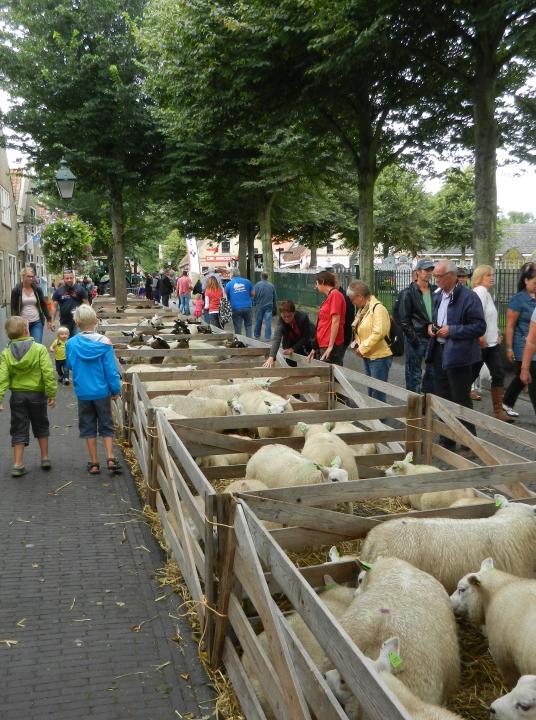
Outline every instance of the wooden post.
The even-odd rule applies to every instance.
[[[233,572],[236,542],[233,525],[236,505],[234,498],[230,495],[221,494],[216,496],[216,501],[218,524],[218,583],[217,612],[214,623],[214,636],[210,661],[214,670],[221,664],[227,627],[229,602],[233,579]]]
[[[123,430],[123,437],[127,444],[131,446],[131,436],[132,418],[133,388],[130,376],[126,384],[123,388],[124,414],[125,418],[125,422]]]
[[[432,465],[433,455],[433,414],[432,404],[430,400],[430,394],[426,394],[423,401],[425,409],[423,428],[421,431],[423,438],[422,449],[423,447],[423,455],[422,459],[425,464]]]
[[[208,493],[205,497],[205,512],[206,516],[205,525],[205,595],[207,603],[207,610],[205,614],[205,621],[204,634],[205,646],[209,655],[209,660],[212,661],[212,649],[214,634],[215,616],[212,611],[216,606],[216,569],[215,564],[216,560],[214,530],[213,520],[216,511],[215,506],[215,501],[216,495]]]
[[[414,462],[420,462],[422,455],[422,432],[421,428],[422,424],[422,395],[413,394],[408,397],[407,403],[406,448],[406,453],[413,452]]]
[[[156,424],[156,409],[150,406],[147,410],[147,427],[146,429],[148,437],[147,456],[147,476],[148,486],[147,503],[152,510],[156,510],[156,499],[159,488],[157,471],[158,465],[159,439]]]

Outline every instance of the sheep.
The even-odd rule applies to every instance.
[[[149,372],[170,372],[169,368],[157,367],[151,364],[145,363],[140,363],[136,364],[130,365],[124,370],[126,374]],[[186,372],[195,371],[198,367],[195,365],[185,365],[183,366],[178,366],[173,368],[173,371],[182,371]]]
[[[393,557],[382,557],[375,561],[355,592],[354,599],[339,619],[340,624],[363,653],[371,657],[377,656],[384,641],[395,634],[400,640],[404,662],[400,671],[400,679],[424,701],[440,704],[458,688],[460,667],[456,625],[448,595],[437,580],[406,562]],[[328,662],[321,670],[330,669]]]
[[[436,577],[450,594],[456,589],[459,578],[470,572],[489,556],[493,557],[498,568],[521,577],[532,577],[536,548],[536,506],[520,503],[510,503],[502,495],[495,495],[496,502],[502,505],[492,517],[468,519],[446,518],[403,518],[386,521],[371,530],[366,537],[361,550],[361,559],[370,563],[380,556],[392,556],[401,558]]]
[[[473,505],[488,504],[492,502],[491,498],[487,498],[478,496],[476,497],[460,498],[454,502],[449,506],[450,508],[470,506]]]
[[[280,396],[265,390],[252,389],[240,394],[237,398],[234,398],[231,402],[231,407],[234,414],[243,415],[281,414],[293,411],[290,403],[290,399],[286,400]],[[258,428],[259,437],[263,438],[284,437],[288,436],[292,433],[293,427],[289,426],[273,427],[263,426]]]
[[[334,434],[343,436],[348,433],[364,432],[363,429],[349,422],[336,422],[331,430]],[[366,456],[376,454],[377,450],[376,444],[372,443],[363,443],[361,444],[349,445],[356,457]]]
[[[466,615],[472,623],[478,626],[485,626],[490,652],[494,659],[498,669],[506,683],[512,684],[522,675],[536,673],[536,656],[534,650],[536,643],[536,580],[520,578],[494,568],[494,560],[490,557],[483,561],[478,572],[469,573],[461,579],[456,590],[450,597],[455,613]]]
[[[313,662],[318,667],[326,663],[326,655],[313,634],[296,611],[293,611],[286,616],[285,620],[306,650]],[[325,588],[319,594],[320,599],[335,617],[339,617],[346,609],[352,600],[355,589],[345,587],[336,583],[329,575],[324,575]],[[248,655],[244,654],[242,658],[242,665],[255,690],[267,717],[271,720],[275,717],[271,711],[256,675],[257,668],[251,661]],[[264,652],[269,655],[269,644],[264,631],[256,637]]]
[[[536,720],[536,675],[525,675],[520,678],[512,691],[493,702],[490,707],[490,717],[496,720]]]
[[[228,399],[225,397],[221,397],[215,392],[216,388],[228,389],[225,380],[212,379],[208,382],[207,379],[197,380],[192,379],[188,380],[160,380],[144,382],[145,391],[172,391],[189,390],[188,395],[192,397],[195,391],[195,396],[208,397],[213,397],[219,399]],[[206,383],[214,383],[210,385]]]
[[[398,677],[392,674],[393,666],[405,661],[400,656],[400,641],[397,636],[384,641],[377,660],[373,663],[369,663],[384,683],[399,700],[414,720],[463,720],[460,716],[440,707],[423,701],[413,693],[407,687]],[[359,720],[362,716],[359,702],[350,691],[337,670],[331,670],[326,673],[326,681],[337,698],[344,708],[349,720]]]
[[[240,479],[232,482],[222,491],[228,494],[249,492],[253,492],[268,489],[264,483],[255,479]]]
[[[341,458],[341,467],[347,471],[348,475],[348,480],[358,480],[359,477],[355,460],[355,456],[347,444],[337,435],[331,432],[329,428],[329,422],[322,425],[309,425],[299,422],[298,427],[305,436],[305,443],[301,451],[302,456],[319,464],[324,465],[329,465],[337,456]]]
[[[240,393],[242,388],[247,388],[247,391],[254,390],[253,386],[248,385],[236,384],[231,385],[227,384],[223,380],[218,383],[211,380],[210,385],[200,386],[193,389],[189,394],[191,397],[202,396],[208,396],[228,401],[233,400]],[[262,389],[258,385],[257,389]]]
[[[246,479],[255,478],[265,483],[270,489],[328,482],[344,479],[345,471],[334,467],[326,467],[320,466],[306,459],[299,453],[293,449],[281,444],[270,444],[262,447],[251,457],[246,466]]]
[[[439,508],[448,507],[457,500],[465,498],[475,498],[475,491],[469,487],[464,489],[422,493],[418,494],[413,494],[403,499],[411,504],[412,507],[419,510],[429,510]],[[413,464],[413,453],[409,452],[403,461],[395,461],[385,472],[386,476],[413,475],[440,472],[440,469],[434,466],[421,464]]]
[[[193,418],[223,416],[228,415],[229,408],[225,401],[208,398],[191,398],[187,396],[175,395],[161,395],[152,399],[152,402],[155,407],[167,407],[172,410],[187,417]]]
[[[228,466],[246,464],[250,457],[249,453],[233,452],[223,454],[211,455],[195,458],[197,465],[202,468],[220,466]],[[228,437],[233,437],[243,439],[243,436],[233,434],[229,434]]]

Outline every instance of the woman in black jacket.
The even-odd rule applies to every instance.
[[[48,308],[41,289],[35,283],[35,273],[32,267],[24,267],[21,273],[21,282],[14,287],[11,294],[11,315],[21,316],[28,320],[30,334],[36,342],[41,343],[44,329],[44,323],[47,322],[48,328],[53,331],[54,328]]]
[[[283,353],[288,359],[294,353],[307,356],[314,345],[315,328],[311,324],[307,313],[297,310],[292,300],[283,300],[278,303],[279,317],[275,330],[270,353],[263,367],[273,367],[281,343],[283,347]]]

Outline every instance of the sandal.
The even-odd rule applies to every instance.
[[[91,475],[95,475],[100,474],[100,464],[97,462],[94,463],[90,461],[87,464],[87,472]]]
[[[14,466],[12,467],[11,476],[14,477],[20,477],[26,474],[27,472],[25,466]]]
[[[51,463],[50,459],[46,458],[41,460],[41,466],[42,470],[46,471],[50,471],[51,469]]]
[[[122,473],[122,468],[121,466],[115,457],[109,457],[111,458],[107,458],[107,462],[108,470],[111,474],[118,474]]]

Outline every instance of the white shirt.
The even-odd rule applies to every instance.
[[[441,299],[437,315],[437,326],[441,327],[447,324],[447,314],[448,306],[450,302],[452,295],[452,291],[446,294],[445,291],[441,291]],[[446,340],[443,338],[437,337],[436,340],[441,344],[445,344]]]
[[[484,335],[488,347],[495,347],[498,343],[498,336],[499,334],[497,320],[498,313],[492,298],[487,289],[480,285],[474,288],[473,290],[478,296],[482,303],[484,314],[484,318],[486,322],[486,331]]]

